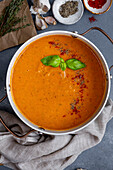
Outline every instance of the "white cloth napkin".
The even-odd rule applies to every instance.
[[[75,161],[76,159],[83,151],[96,145],[101,141],[104,135],[107,123],[113,116],[113,100],[109,99],[106,106],[98,118],[94,121],[86,128],[72,135],[56,136],[52,136],[42,135],[37,132],[33,132],[27,137],[21,140],[14,137],[8,132],[6,132],[6,130],[2,125],[0,122],[0,163],[1,163],[13,169],[30,170],[62,170]],[[5,121],[8,126],[12,127],[12,130],[18,133],[18,134],[23,133],[23,134],[28,131],[29,131],[29,128],[16,117],[6,112],[0,111],[0,115]]]

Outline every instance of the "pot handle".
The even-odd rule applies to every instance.
[[[91,28],[84,32],[85,33],[79,34],[83,36],[84,35],[93,30],[97,30],[104,34],[111,42],[113,45],[113,41],[107,33],[100,28],[98,27],[91,27]],[[109,69],[110,72],[113,67],[113,64]],[[111,75],[111,77],[112,77],[112,76]]]
[[[0,99],[0,103],[4,100],[6,99],[7,95],[7,93],[5,93],[5,95],[1,98]],[[4,88],[4,92],[5,90],[7,88]]]
[[[91,27],[91,28],[84,32],[85,33],[83,33],[79,35],[84,35],[91,31],[92,30],[97,30],[104,34],[111,42],[113,45],[113,41],[107,33],[100,28],[98,27]]]
[[[113,70],[113,64],[109,69],[110,72],[112,68]]]
[[[9,128],[1,117],[0,115],[0,121],[2,124],[13,136],[17,138],[22,138],[27,137],[30,133],[36,131],[32,129],[30,131],[23,135],[18,135],[15,133]],[[15,126],[14,124],[11,128]]]
[[[113,65],[111,65],[109,69],[110,73],[110,77],[112,80],[111,69],[113,69]]]
[[[18,135],[11,130],[12,129],[8,127],[0,115],[0,121],[5,128],[15,137],[19,138],[23,138],[27,136],[32,132],[36,130],[31,129],[30,131],[23,135]],[[0,99],[0,103],[4,100],[6,99],[7,95],[7,93]],[[13,128],[15,126],[14,124]],[[4,89],[5,89],[5,88],[4,87]]]

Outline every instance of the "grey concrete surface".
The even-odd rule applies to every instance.
[[[89,170],[113,170],[113,118],[108,124],[105,135],[101,143],[94,147],[83,152],[77,159],[74,163],[65,169],[66,170],[74,170],[77,168],[85,168]],[[107,32],[109,36],[113,39],[113,4],[109,11],[101,15],[94,15],[95,19],[96,17],[96,21],[92,23],[89,22],[89,17],[93,17],[93,14],[92,14],[85,9],[84,14],[80,21],[75,24],[71,25],[64,25],[59,23],[55,26],[49,26],[46,30],[37,32],[38,34],[42,32],[53,30],[61,30],[78,31],[78,33],[82,33],[91,27],[96,26],[100,27],[101,28]],[[103,35],[97,31],[92,31],[86,35],[84,36],[87,38],[91,41],[98,47],[105,57],[106,61],[110,67],[113,63],[113,46],[109,40]],[[3,89],[5,85],[5,81],[7,69],[10,61],[16,51],[20,46],[17,46],[0,52],[0,89],[2,89],[0,95],[0,97],[4,94]],[[12,114],[15,114],[12,109],[7,99],[6,100],[5,99],[1,105],[0,103],[0,110],[5,110]],[[110,98],[112,98],[113,100],[113,86],[111,83],[111,87]],[[9,169],[2,166],[0,166],[0,170],[7,170]],[[52,4],[54,0],[50,0],[51,4]],[[51,10],[48,14],[52,15]],[[111,72],[113,76],[113,69]],[[31,4],[30,0],[29,0],[29,4]]]

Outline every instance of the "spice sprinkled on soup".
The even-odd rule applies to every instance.
[[[30,121],[36,125],[43,128],[51,130],[64,130],[71,129],[78,126],[82,124],[92,117],[100,105],[104,96],[106,83],[105,77],[105,73],[101,63],[93,50],[87,45],[83,42],[77,38],[74,38],[70,36],[60,35],[51,35],[39,39],[33,42],[26,47],[21,53],[18,57],[12,69],[11,80],[11,90],[12,96],[17,107],[22,114]],[[60,64],[56,67],[48,65],[44,65],[41,61],[45,62],[46,56],[59,56],[62,60],[63,63],[67,61],[76,61],[71,59],[75,59],[85,66],[76,70],[65,66],[68,64]],[[57,59],[59,57],[54,57]]]

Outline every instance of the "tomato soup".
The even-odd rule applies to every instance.
[[[50,130],[66,130],[74,128],[81,125],[92,117],[98,109],[101,103],[105,93],[106,86],[106,82],[105,73],[101,62],[98,58],[95,52],[86,44],[79,39],[70,36],[62,35],[51,35],[49,36],[43,37],[33,42],[26,47],[21,53],[16,60],[14,65],[12,69],[11,78],[11,93],[15,104],[19,111],[30,121],[34,124],[40,127]],[[50,55],[58,55],[65,60],[74,58],[79,60],[84,63],[85,63],[86,67],[78,70],[72,70],[68,68],[63,72],[59,67],[54,68],[50,66],[45,66],[41,61],[41,59]]]

